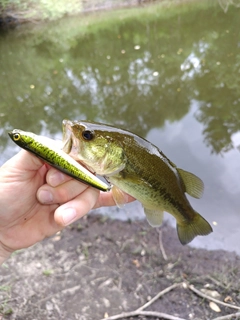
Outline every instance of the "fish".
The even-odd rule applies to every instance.
[[[26,150],[32,153],[36,156],[57,169],[62,172],[73,178],[86,184],[93,187],[105,192],[110,190],[110,186],[101,180],[75,160],[57,146],[57,141],[52,140],[46,137],[35,134],[31,132],[28,132],[17,129],[15,129],[8,133],[10,137],[17,145]]]
[[[193,197],[198,198],[202,197],[204,186],[202,180],[195,175],[176,166],[172,161],[168,159],[160,149],[147,140],[129,131],[118,128],[105,124],[88,121],[73,121],[65,119],[63,122],[63,150],[77,161],[83,164],[90,170],[103,177],[112,185],[112,193],[116,203],[120,206],[124,204],[125,199],[124,194],[128,194],[141,202],[143,206],[146,217],[150,225],[154,227],[159,227],[162,223],[164,211],[170,213],[176,220],[176,228],[180,242],[184,245],[190,242],[198,235],[207,235],[213,231],[211,225],[197,212],[192,207],[186,196],[186,193]]]

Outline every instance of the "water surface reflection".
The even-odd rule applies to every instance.
[[[13,128],[18,128],[43,134],[61,140],[61,122],[63,118],[76,119],[90,119],[124,127],[147,138],[161,149],[177,165],[200,176],[205,181],[205,193],[203,199],[199,200],[190,199],[193,206],[209,221],[216,224],[212,235],[194,240],[193,244],[210,248],[223,248],[240,252],[238,246],[239,238],[237,230],[240,213],[239,188],[240,154],[237,148],[240,144],[240,88],[238,78],[240,64],[239,9],[230,7],[226,15],[218,6],[211,6],[202,1],[197,4],[163,9],[157,6],[135,10],[120,11],[107,15],[103,13],[83,18],[64,19],[50,24],[15,30],[0,36],[0,120],[1,124],[0,137],[1,164],[18,150],[7,137],[7,131]]]

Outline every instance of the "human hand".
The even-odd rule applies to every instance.
[[[92,209],[101,206],[106,206],[115,205],[111,192],[103,193],[95,189],[73,179],[52,168],[36,157],[22,149],[20,152],[4,164],[0,169],[0,263],[7,259],[13,251],[30,246],[54,234],[70,223],[82,217]],[[135,200],[129,196],[127,202]]]

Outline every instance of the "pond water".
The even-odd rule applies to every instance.
[[[0,165],[19,150],[8,138],[7,132],[15,128],[33,132],[57,139],[61,139],[61,123],[64,118],[80,120],[85,119],[107,123],[125,128],[146,138],[156,145],[178,166],[192,172],[201,177],[205,184],[205,193],[201,200],[190,199],[192,206],[212,224],[214,231],[210,236],[196,238],[190,245],[212,249],[224,249],[240,253],[240,178],[240,44],[239,21],[240,8],[229,7],[226,14],[218,4],[201,1],[194,4],[189,4],[164,7],[160,5],[91,14],[84,16],[67,18],[48,24],[39,24],[24,26],[0,34]],[[139,203],[131,203],[123,209],[105,208],[100,211],[119,218],[140,218],[144,216]],[[166,217],[175,226],[174,221],[166,213]]]

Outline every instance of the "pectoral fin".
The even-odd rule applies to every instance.
[[[112,192],[113,197],[116,204],[119,208],[121,208],[127,203],[128,197],[122,190],[118,188],[114,185],[111,190]]]
[[[149,223],[152,227],[158,227],[162,224],[163,218],[163,211],[159,210],[152,210],[144,208],[144,211],[147,219]]]
[[[202,194],[203,194],[204,186],[203,181],[195,175],[182,169],[177,168],[177,170],[179,174],[183,181],[185,188],[185,192],[189,194],[191,196],[195,198],[201,198]]]

